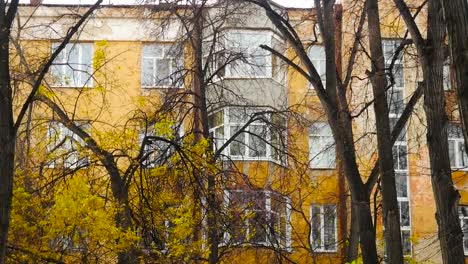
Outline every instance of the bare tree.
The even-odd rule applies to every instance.
[[[382,42],[380,27],[380,18],[378,1],[374,0],[367,0],[367,10],[369,33],[369,42],[372,65],[372,70],[370,78],[372,83],[374,94],[374,106],[376,123],[380,174],[380,180],[382,192],[382,215],[385,229],[384,233],[386,253],[388,257],[388,263],[403,263],[403,252],[401,240],[400,219],[397,197],[393,155],[393,146],[390,135],[391,130],[389,117],[389,108],[387,98],[387,84],[385,70],[385,58],[383,53]]]
[[[394,1],[404,20],[416,47],[423,73],[424,83],[424,108],[426,113],[428,130],[427,137],[431,168],[431,177],[436,206],[436,217],[438,225],[438,234],[444,263],[463,263],[464,259],[462,239],[463,235],[461,231],[460,222],[458,218],[458,204],[460,196],[453,183],[449,154],[447,137],[448,119],[445,110],[445,98],[443,88],[443,67],[445,46],[444,42],[446,29],[443,18],[441,1],[428,0],[427,31],[427,39],[424,38],[407,5],[403,0]]]
[[[82,15],[78,22],[70,29],[58,48],[50,57],[48,61],[42,65],[36,74],[29,95],[22,105],[18,115],[15,121],[13,103],[14,99],[11,85],[10,64],[10,36],[14,20],[17,12],[19,1],[15,0],[8,3],[8,1],[0,1],[0,33],[1,37],[0,52],[0,101],[1,105],[0,124],[1,129],[0,138],[0,166],[3,170],[0,174],[0,178],[3,183],[0,188],[0,199],[1,203],[0,210],[0,263],[5,263],[7,241],[11,207],[13,186],[16,134],[31,103],[35,94],[39,88],[45,75],[48,71],[54,60],[91,14],[98,8],[102,0],[97,1],[86,13]]]
[[[454,0],[450,1],[446,0],[441,0],[446,25],[448,34],[450,51],[450,58],[453,64],[455,80],[455,85],[458,96],[458,102],[465,143],[465,149],[468,153],[468,93],[468,56],[467,52],[468,48],[468,43],[465,38],[468,34],[468,5],[467,1],[459,0]]]
[[[362,17],[359,24],[361,29],[357,31],[355,43],[353,47],[344,82],[338,79],[335,53],[335,37],[332,31],[335,27],[333,17],[334,1],[316,1],[315,4],[317,19],[326,53],[326,83],[322,83],[315,68],[307,55],[306,48],[302,43],[300,37],[291,25],[287,17],[276,12],[267,1],[250,1],[263,7],[269,17],[287,40],[305,68],[305,71],[297,64],[285,57],[281,57],[287,64],[296,70],[308,80],[315,88],[332,130],[337,147],[338,155],[341,159],[343,170],[350,188],[353,210],[352,220],[357,220],[356,225],[352,224],[350,235],[359,235],[364,263],[377,263],[378,259],[375,241],[375,231],[370,208],[370,195],[378,179],[379,165],[375,166],[367,182],[363,182],[357,164],[355,142],[353,138],[352,120],[356,115],[351,114],[347,94],[349,82],[355,62],[355,58],[364,21]],[[410,116],[415,105],[422,93],[420,86],[410,99],[392,132],[390,144],[394,144]],[[355,244],[359,240],[355,237],[351,237],[350,241],[355,242],[349,247],[356,249]],[[274,53],[279,54],[273,48],[263,47]],[[350,250],[351,255],[357,255],[355,250]],[[375,98],[371,103],[366,105],[365,109],[374,103]],[[387,186],[391,192],[391,186]]]

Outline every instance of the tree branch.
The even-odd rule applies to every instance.
[[[403,112],[392,131],[391,136],[391,140],[392,144],[394,144],[403,130],[413,111],[416,104],[419,100],[423,94],[424,88],[424,82],[419,82],[417,88],[410,99]],[[379,174],[379,165],[378,167],[379,160],[377,159],[371,172],[366,183],[365,183],[367,191],[370,195],[374,187],[377,182]]]
[[[53,63],[56,58],[65,47],[69,43],[71,39],[92,13],[99,7],[103,0],[99,0],[91,7],[87,11],[74,26],[69,29],[65,37],[55,51],[54,51],[49,59],[40,70],[38,75],[35,81],[32,86],[32,89],[26,100],[23,104],[16,121],[14,125],[14,130],[17,132],[26,112],[30,105],[34,101],[34,97],[38,90],[45,76],[49,70]]]

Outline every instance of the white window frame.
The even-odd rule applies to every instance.
[[[236,61],[230,63],[226,65],[225,72],[225,78],[236,79],[253,79],[272,78],[273,76],[272,54],[260,48],[259,45],[265,44],[271,47],[273,35],[274,36],[273,32],[266,30],[259,30],[237,29],[232,29],[225,32],[225,40],[224,45],[226,48],[228,53],[231,52],[240,52],[234,49],[238,48],[230,45],[233,41],[232,34],[242,34],[246,35],[253,34],[258,36],[263,35],[265,42],[260,41],[257,45],[251,45],[247,47],[241,47],[241,53],[243,53],[247,60],[252,60],[253,55],[257,53],[262,54],[263,52],[266,59],[266,64],[261,66],[257,65],[253,65],[252,68],[261,67],[265,67],[265,75],[249,74],[244,73],[240,70],[233,70],[233,65],[235,65]],[[245,64],[242,61],[241,64]]]
[[[146,164],[142,164],[143,167],[149,169],[157,167],[157,165],[158,165],[155,159],[150,157],[153,155],[157,155],[157,156],[166,154],[170,156],[170,153],[157,153],[157,150],[154,149],[154,144],[158,144],[159,143],[164,144],[168,144],[170,143],[162,142],[160,142],[151,144],[144,145],[145,149],[143,149],[143,155],[145,155],[150,151],[156,151],[149,155],[148,159],[143,162]],[[157,135],[151,125],[149,125],[146,127],[140,128],[139,133],[139,142],[140,146],[142,145],[144,137],[147,136],[157,136]],[[180,138],[176,138],[176,140],[182,139],[184,135],[183,124],[178,123],[173,126],[173,130],[177,129],[176,133],[175,131],[175,136]],[[169,148],[173,148],[173,146],[169,146]]]
[[[337,206],[334,204],[320,204],[314,203],[310,205],[310,227],[312,230],[313,220],[314,222],[313,215],[313,208],[316,207],[320,208],[320,247],[311,249],[315,252],[322,253],[336,253],[338,249],[338,227],[337,223],[338,221]],[[334,241],[334,249],[325,249],[325,224],[324,226],[325,220],[325,206],[333,206],[335,211],[334,226],[334,232],[335,236]],[[311,230],[309,239],[311,246],[315,244],[314,241],[315,239]]]
[[[462,228],[462,232],[463,234],[468,233],[468,231],[467,230],[463,230],[464,225],[463,221],[468,221],[468,214],[467,215],[463,215],[462,212],[462,208],[466,208],[467,212],[468,212],[468,205],[459,205],[459,213],[460,223]],[[465,246],[465,242],[468,241],[468,236],[463,235],[463,243],[464,255],[467,256],[468,256],[468,246]],[[468,228],[468,225],[465,227]],[[464,232],[465,231],[467,232]]]
[[[465,149],[464,144],[464,138],[462,137],[453,137],[449,132],[448,134],[448,142],[450,146],[451,142],[453,142],[454,146],[455,165],[451,166],[452,170],[459,170],[468,171],[468,163],[466,166],[462,166],[463,160],[463,153],[460,153],[460,149],[464,150]],[[461,129],[458,124],[451,124],[449,125],[455,126]]]
[[[448,59],[444,62],[443,69],[443,85],[444,91],[448,91],[452,90],[452,77],[451,70],[450,59]]]
[[[60,142],[55,142],[54,137],[56,137],[55,133],[56,131],[62,135],[63,135],[63,138],[68,137],[67,141],[72,141],[67,144],[78,144],[84,148],[86,144],[84,140],[70,130],[63,124],[57,121],[51,121],[48,123],[47,134],[47,153],[50,153],[57,148],[56,144]],[[89,157],[84,157],[80,160],[79,153],[75,151],[69,154],[66,158],[61,158],[64,168],[74,169],[81,165],[85,165],[89,164]],[[80,123],[84,123],[81,126],[85,127],[85,130],[90,130],[90,126],[89,122],[85,121],[80,121]],[[58,167],[55,161],[48,163],[47,167],[52,169]],[[64,149],[66,146],[61,146],[57,149]],[[66,151],[71,151],[72,149],[67,148]],[[71,162],[68,160],[73,159]]]
[[[183,46],[177,46],[182,44],[178,43],[168,42],[162,43],[158,43],[152,42],[150,43],[143,43],[141,50],[141,70],[140,77],[141,87],[144,89],[156,89],[161,88],[165,89],[172,88],[180,89],[184,88],[184,77],[181,71],[184,69],[177,69],[179,63],[182,68],[185,62],[184,57]],[[168,59],[172,62],[166,67],[169,67],[169,76],[163,77],[162,79],[158,79],[157,72],[157,60],[161,59]],[[144,60],[151,60],[152,62],[153,72],[151,73],[152,77],[152,85],[145,85],[143,76],[146,74],[144,70]],[[145,54],[145,47],[150,47],[153,46],[159,46],[162,50],[162,55],[158,56],[154,54]],[[165,79],[169,78],[170,81],[172,76],[174,76],[175,75],[177,84],[169,85],[161,85],[157,82],[164,82]],[[168,55],[170,49],[177,49],[177,47],[181,49],[180,57],[172,56]]]
[[[320,79],[324,87],[326,86],[326,60],[325,49],[323,45],[312,45],[308,48],[307,53],[307,55],[315,68],[317,72],[320,76]],[[311,52],[315,49],[319,49],[318,53],[324,55],[318,57],[314,55],[313,58]],[[314,86],[309,81],[308,84],[309,89],[314,89]],[[323,72],[323,74],[320,73]]]
[[[333,135],[323,135],[319,133],[312,133],[312,126],[309,130],[309,151],[310,169],[336,169],[336,148],[334,140]],[[313,156],[312,152],[312,148],[313,144],[312,142],[316,140],[320,142],[327,142],[331,139],[332,142],[333,140],[333,144],[325,149],[320,150],[319,153]],[[328,151],[333,151],[334,155],[333,161],[329,162],[329,166],[322,164],[321,160],[324,159],[325,153],[330,152]],[[313,126],[329,126],[328,122],[315,122]],[[318,165],[317,162],[321,162]]]
[[[65,48],[61,51],[59,55],[54,61],[51,68],[51,73],[54,79],[55,78],[53,86],[55,87],[74,88],[86,87],[89,88],[93,87],[93,78],[94,70],[93,66],[94,48],[94,44],[87,42],[75,42],[66,44]],[[78,65],[70,65],[69,59],[69,55],[72,49],[78,49]],[[83,48],[88,47],[91,49],[90,53],[91,57],[89,60],[90,64],[88,65],[83,62],[84,59]],[[52,52],[56,51],[55,50],[61,43],[55,41],[52,45]],[[84,73],[89,75],[85,83],[81,83]],[[67,72],[67,68],[72,70],[72,76],[66,76]],[[67,80],[68,77],[71,80]],[[54,73],[56,74],[54,77]]]
[[[395,171],[395,175],[405,175],[406,185],[406,197],[401,196],[397,196],[398,206],[399,206],[401,234],[402,240],[404,231],[405,232],[409,233],[410,240],[412,236],[412,214],[411,198],[409,175],[409,162],[407,138],[408,136],[406,128],[402,128],[405,134],[404,138],[401,137],[401,132],[393,147],[397,147],[402,146],[406,147],[406,153],[405,158],[406,168],[396,168],[396,165],[399,164],[400,156],[394,157]],[[389,92],[394,91],[401,92],[403,101],[402,103],[404,108],[405,104],[405,89],[404,58],[402,52],[395,60],[394,66],[393,70],[401,68],[402,74],[402,86],[398,86],[399,82],[395,81],[395,83],[387,93],[388,98],[390,96]],[[388,67],[393,59],[395,54],[396,44],[401,42],[401,40],[389,39],[382,41],[382,46],[385,58],[385,66]],[[402,213],[401,205],[403,202],[408,203],[408,209],[409,225],[402,225],[401,221]],[[397,120],[401,117],[401,112],[389,112],[389,118]],[[411,239],[410,241],[410,253],[404,256],[412,257],[413,245]],[[400,102],[394,102],[390,101],[389,103],[397,104]],[[391,105],[389,105],[389,109],[391,109]]]
[[[260,121],[254,121],[238,136],[244,136],[244,141],[237,139],[244,148],[244,155],[231,155],[231,147],[235,140],[228,145],[223,151],[222,154],[226,157],[232,160],[255,161],[269,161],[285,166],[287,161],[282,159],[278,160],[273,157],[274,152],[272,138],[272,129],[268,127],[268,124]],[[219,141],[220,146],[216,145],[216,149],[227,142],[231,137],[231,127],[238,126],[242,128],[250,118],[249,114],[245,114],[247,119],[240,122],[231,122],[229,119],[229,112],[238,109],[240,113],[248,113],[250,111],[254,113],[263,111],[261,110],[263,109],[249,108],[226,107],[219,111],[223,111],[223,120],[222,125],[219,125],[210,129],[210,133],[215,136],[214,140],[217,145]],[[251,147],[250,142],[250,138],[255,136],[249,133],[252,126],[265,126],[266,132],[265,138],[257,137],[260,140],[264,141],[266,147],[265,152],[265,156],[259,156],[257,157],[250,154],[255,152]],[[221,128],[223,126],[224,136],[222,139],[216,138],[216,130]],[[266,119],[272,120],[272,114],[264,114]],[[287,131],[285,130],[283,135],[285,144],[287,141]],[[285,150],[288,146],[283,146]],[[287,127],[287,123],[283,125]],[[216,112],[212,114],[218,113]]]
[[[292,228],[291,223],[291,211],[292,213],[291,199],[287,196],[275,192],[276,195],[279,195],[285,198],[286,216],[286,223],[285,245],[281,244],[279,248],[286,250],[291,251],[292,240],[291,237]],[[265,193],[265,209],[260,211],[265,211],[268,217],[267,221],[270,221],[270,215],[272,214],[281,215],[277,212],[272,211],[271,206],[271,194],[274,192],[267,190],[256,190],[258,191],[249,190],[249,192],[261,192]],[[230,206],[230,198],[231,192],[244,192],[247,190],[239,189],[233,189],[229,190],[224,190],[224,201],[223,201],[225,210],[229,210]],[[265,233],[266,241],[260,242],[254,242],[254,245],[261,245],[269,247],[278,246],[271,243],[270,236],[271,238],[270,228],[266,227]],[[244,224],[245,230],[244,236],[245,240],[242,244],[250,244],[251,242],[247,240],[250,236],[250,228],[249,219],[246,219]],[[230,241],[230,236],[229,232],[224,232],[222,245],[227,245]],[[249,214],[251,210],[246,209],[244,214]],[[274,240],[281,241],[281,238]]]

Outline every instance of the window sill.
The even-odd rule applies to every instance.
[[[321,170],[319,171],[328,170],[337,170],[336,166],[334,167],[313,167],[309,166],[309,169],[312,170]]]
[[[46,164],[44,167],[44,168],[52,170],[59,169],[78,170],[79,170],[87,168],[90,166],[90,163],[85,163],[87,164],[75,165],[67,166],[63,166],[52,164]]]
[[[274,163],[283,167],[287,167],[287,165],[285,161],[284,163],[274,159],[265,157],[251,157],[233,156],[224,156],[223,159],[229,161],[229,160],[236,161],[251,161],[255,162],[262,161],[270,162]]]
[[[321,249],[317,249],[313,251],[316,253],[325,254],[336,254],[338,253],[337,250],[329,250]]]
[[[228,247],[247,248],[264,248],[266,249],[271,248],[275,248],[275,249],[290,253],[293,251],[291,247],[281,246],[277,247],[268,242],[259,242],[255,243],[249,242],[231,243],[227,242],[223,242],[219,244],[219,247]]]
[[[185,87],[181,87],[165,86],[141,86],[141,89],[146,90],[164,89],[185,89]]]
[[[451,167],[452,172],[462,171],[463,172],[468,172],[468,167]]]
[[[87,86],[66,86],[52,85],[54,86],[50,86],[50,88],[55,89],[93,89],[94,87],[93,85]]]
[[[225,76],[221,77],[213,78],[211,82],[216,83],[228,80],[243,80],[247,81],[264,80],[271,80],[277,84],[281,86],[286,86],[286,84],[279,81],[275,79],[276,78],[272,76],[270,77],[230,77]]]

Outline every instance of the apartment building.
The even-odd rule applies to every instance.
[[[225,263],[274,263],[284,261],[303,263],[339,263],[343,261],[346,245],[345,235],[351,220],[347,187],[339,165],[330,128],[314,89],[304,77],[283,62],[278,54],[298,61],[286,40],[259,7],[241,3],[206,8],[205,15],[212,24],[203,26],[202,49],[207,116],[212,147],[223,168],[223,182],[216,184],[220,210],[224,210],[219,247]],[[161,166],[177,162],[172,156],[179,151],[170,142],[184,142],[192,137],[198,126],[193,111],[193,61],[196,56],[188,42],[197,38],[195,32],[183,30],[191,15],[152,6],[127,6],[109,5],[97,10],[76,39],[69,43],[55,60],[41,93],[60,106],[71,122],[88,133],[103,149],[116,154],[116,163],[124,171],[141,158],[139,175],[158,175]],[[423,107],[419,106],[394,146],[395,171],[404,253],[408,258],[422,263],[440,263],[440,256],[425,134]],[[88,147],[89,141],[70,129],[59,114],[44,103],[37,103],[33,109],[37,151],[34,160],[45,174],[54,177],[56,171],[67,171],[67,175],[87,175],[90,184],[101,184],[93,191],[102,192],[108,183],[105,177],[96,177],[107,173]],[[71,14],[82,12],[86,7],[58,5],[23,5],[20,9],[20,36],[24,52],[32,63],[40,62],[59,46],[64,35],[75,20]],[[404,35],[404,22],[395,20],[396,14],[390,12],[383,18],[384,50],[387,65],[393,67],[394,84],[388,92],[391,124],[395,123],[420,79],[418,64],[411,52],[411,47],[399,56],[396,51]],[[468,180],[465,172],[468,162],[458,118],[450,77],[450,64],[444,71],[449,116],[453,122],[449,130],[449,142],[454,181],[462,196],[460,200],[460,220],[466,233],[468,228]],[[173,261],[184,240],[180,238],[176,244],[172,233],[179,223],[166,214],[167,220],[159,214],[154,228],[138,227],[139,243],[146,255],[162,262]],[[275,4],[274,8],[288,15],[308,50],[308,54],[321,77],[325,80],[325,53],[315,20],[314,9],[285,8]],[[374,113],[369,109],[355,118],[355,130],[361,171],[367,175],[376,159]],[[340,76],[345,73],[348,51],[353,42],[352,1],[343,1],[335,9],[338,63]],[[365,70],[371,65],[363,54],[357,57],[350,106],[357,114],[372,96]],[[69,238],[61,244],[63,250],[71,255],[80,255],[80,247],[73,244],[74,239]],[[381,252],[383,257],[382,224],[377,203],[375,209]],[[163,204],[165,213],[182,210],[179,202]],[[168,190],[190,196],[182,183]],[[167,140],[142,144],[148,136],[162,137]],[[202,211],[199,221],[202,229],[208,228],[209,224]],[[192,246],[206,253],[206,242]],[[269,46],[279,53],[274,54],[259,46]],[[468,232],[463,244],[468,257]],[[202,231],[201,240],[206,241],[206,234]]]

